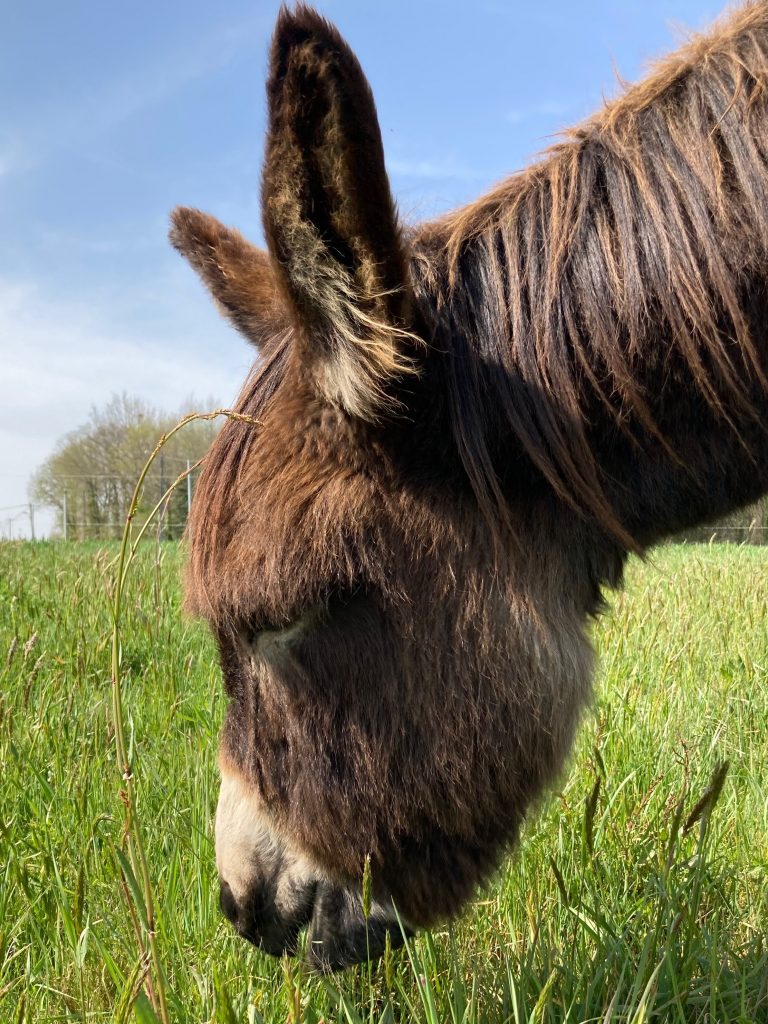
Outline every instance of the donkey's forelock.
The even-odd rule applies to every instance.
[[[224,555],[232,530],[233,503],[237,504],[238,485],[254,436],[253,424],[231,419],[226,421],[219,436],[207,456],[195,492],[206,497],[194,503],[187,529],[189,548],[185,602],[188,612],[215,620],[226,617],[215,582],[217,566]],[[282,381],[290,347],[290,331],[270,338],[261,358],[252,369],[236,402],[236,410],[257,422]]]

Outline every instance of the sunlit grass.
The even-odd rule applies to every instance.
[[[180,1021],[423,1021],[427,1022],[768,1021],[768,550],[725,547],[664,548],[648,564],[632,563],[626,588],[595,632],[602,665],[597,698],[560,791],[550,795],[497,880],[456,926],[420,937],[373,969],[365,967],[328,980],[310,976],[300,964],[273,962],[234,937],[218,912],[211,826],[216,797],[215,749],[223,702],[214,649],[203,629],[180,615],[179,603],[180,551],[173,545],[146,545],[127,588],[122,630],[127,736],[137,774],[137,801],[154,889],[159,950],[167,977],[171,1018]],[[111,730],[109,589],[116,546],[1,544],[0,549],[0,1022],[152,1019],[142,991],[145,978],[118,864],[123,817]],[[730,766],[717,801],[709,786],[724,761]]]

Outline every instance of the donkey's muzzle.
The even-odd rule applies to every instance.
[[[326,973],[344,969],[357,963],[376,960],[383,955],[388,945],[392,949],[399,947],[412,932],[399,920],[392,905],[387,908],[376,901],[365,916],[360,896],[341,887],[325,881],[317,881],[307,885],[296,897],[289,914],[278,913],[266,890],[255,890],[242,905],[236,901],[229,885],[222,881],[220,892],[220,907],[239,935],[252,943],[262,951],[274,956],[296,955],[302,929],[308,926],[306,960],[313,969]]]
[[[222,912],[233,925],[238,934],[268,954],[279,957],[285,954],[295,955],[301,930],[309,923],[314,900],[315,883],[308,884],[305,891],[298,894],[290,915],[279,914],[272,903],[268,891],[254,890],[241,906],[235,899],[230,887],[226,882],[222,882],[219,901]]]

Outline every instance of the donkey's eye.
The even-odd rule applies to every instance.
[[[320,603],[311,606],[301,612],[286,618],[274,621],[266,619],[250,624],[241,631],[241,637],[250,653],[263,650],[270,646],[275,645],[283,646],[287,645],[312,628],[322,617],[326,608],[325,604]]]
[[[283,632],[291,628],[296,619],[288,619],[276,621],[264,620],[256,624],[250,626],[247,631],[250,640],[254,641],[263,635]]]
[[[325,596],[302,611],[280,620],[271,620],[265,619],[249,624],[241,633],[241,637],[249,648],[275,642],[286,643],[317,626],[342,618],[347,614],[352,613],[366,605],[369,596],[367,588],[361,584],[356,587],[331,589]]]
[[[309,613],[307,612],[293,618],[277,621],[263,621],[256,625],[251,625],[246,632],[248,641],[252,646],[260,642],[281,638],[288,638],[309,622]]]

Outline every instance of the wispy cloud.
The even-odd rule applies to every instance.
[[[194,83],[215,73],[226,66],[245,50],[253,50],[255,44],[268,30],[271,20],[265,16],[253,16],[214,30],[191,45],[159,54],[144,64],[125,70],[109,80],[91,84],[86,94],[58,97],[51,103],[28,113],[24,128],[25,150],[14,158],[13,150],[6,152],[0,145],[0,174],[17,172],[44,162],[53,151],[77,146],[126,121],[145,110],[171,100]]]
[[[154,62],[132,71],[108,84],[104,92],[85,106],[80,116],[83,121],[111,126],[120,123],[145,109],[166,101],[179,93],[194,82],[210,75],[228,64],[242,51],[253,46],[254,39],[267,23],[265,19],[251,17],[212,32],[190,47],[161,55]]]
[[[4,152],[0,151],[0,178],[12,172],[14,169],[15,162],[12,156],[9,152]]]
[[[441,179],[478,180],[482,176],[466,164],[452,156],[448,155],[440,158],[392,157],[387,159],[387,166],[389,174],[418,179]]]
[[[0,179],[27,170],[31,165],[31,161],[24,149],[19,143],[6,138],[0,141]]]
[[[535,102],[529,105],[521,106],[513,108],[506,113],[506,121],[516,125],[532,120],[548,119],[566,117],[574,112],[574,105],[571,100],[552,98]]]
[[[110,309],[87,309],[82,304],[50,301],[31,283],[0,278],[0,507],[25,501],[28,477],[51,451],[59,437],[84,422],[92,405],[103,403],[114,392],[136,393],[166,411],[178,408],[193,394],[214,395],[223,402],[231,401],[241,384],[252,356],[246,344],[228,334],[228,329],[213,319],[200,324],[196,337],[188,311],[179,309],[177,333],[130,328],[126,323],[116,327]],[[181,287],[178,301],[187,301]]]

